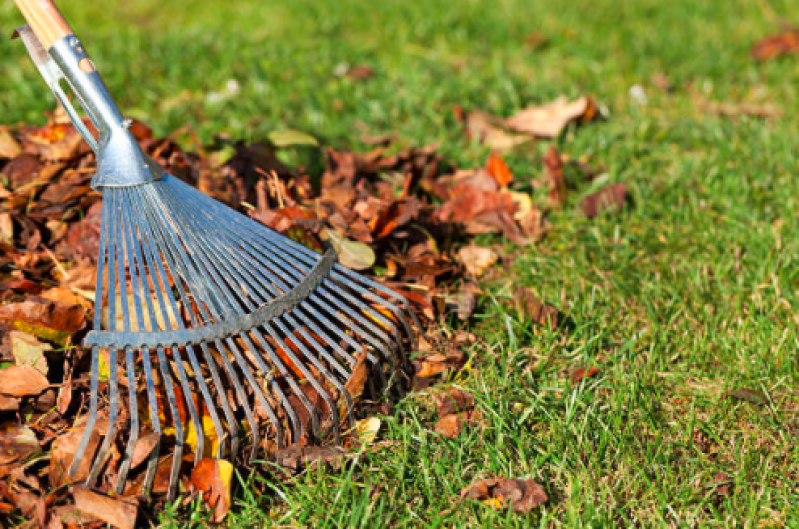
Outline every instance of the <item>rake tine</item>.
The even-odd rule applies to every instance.
[[[151,319],[148,325],[144,313],[142,298],[146,298],[147,302],[151,303],[150,296],[145,294],[144,289],[143,264],[141,260],[141,254],[134,236],[134,218],[131,214],[128,200],[123,200],[121,205],[123,218],[128,219],[124,224],[127,265],[131,286],[131,291],[137,323],[137,332],[151,332],[155,330],[155,315],[151,313]],[[156,392],[150,348],[144,347],[141,351],[147,397],[149,405],[150,420],[153,430],[157,437],[156,443],[150,454],[143,489],[145,495],[149,495],[156,474],[162,436],[162,429]],[[176,408],[173,395],[169,402],[172,414],[176,414]],[[168,378],[163,381],[168,387],[167,391],[171,394],[171,382]],[[128,190],[123,189],[119,192],[123,194]]]
[[[132,347],[125,347],[126,366],[128,381],[129,402],[130,410],[130,425],[129,438],[117,478],[116,484],[114,490],[116,494],[122,494],[127,476],[132,460],[132,456],[139,434],[139,426],[138,407],[136,389],[135,364]]]
[[[68,472],[69,477],[74,478],[82,461],[97,420],[98,411],[99,374],[100,349],[97,345],[92,350],[90,408],[84,432]],[[105,230],[101,230],[99,242],[98,259],[98,264],[95,287],[95,299],[102,303],[103,297],[103,284],[105,277],[105,259],[107,251],[108,240]],[[102,208],[102,226],[108,226],[109,208],[106,202]],[[101,328],[101,314],[95,310],[94,319],[94,328]],[[108,434],[110,431],[113,418],[109,417]],[[116,411],[115,403],[112,398],[112,412]],[[113,260],[113,253],[108,257]],[[113,294],[109,295],[113,298]]]

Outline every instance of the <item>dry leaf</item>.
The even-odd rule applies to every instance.
[[[45,351],[51,351],[52,347],[48,344],[40,342],[36,337],[29,334],[17,331],[11,331],[10,335],[12,350],[17,366],[29,366],[39,371],[42,375],[47,376],[48,372],[47,362],[44,355]]]
[[[587,368],[579,368],[574,371],[571,376],[571,380],[572,384],[576,384],[586,378],[591,378],[599,374],[600,370],[596,367],[591,367]]]
[[[503,509],[510,506],[514,512],[525,513],[529,512],[534,508],[548,501],[548,497],[543,487],[532,479],[521,480],[506,478],[492,478],[482,480],[469,486],[461,491],[461,498],[475,500],[483,502],[495,509]]]
[[[82,487],[74,487],[72,491],[77,509],[83,512],[99,519],[115,527],[122,529],[135,529],[138,507],[134,500],[123,500],[103,495],[89,490]]]
[[[40,372],[30,366],[11,366],[0,370],[0,378],[3,382],[0,385],[0,392],[6,396],[19,397],[37,395],[46,390],[50,385],[46,377]]]
[[[213,514],[212,519],[215,524],[223,522],[231,506],[231,489],[233,470],[233,465],[226,460],[203,458],[193,469],[191,475],[191,482],[193,487],[202,494],[203,501],[207,504]]]
[[[468,273],[476,277],[481,276],[487,268],[493,265],[498,260],[498,255],[492,249],[476,246],[467,246],[460,249],[457,255],[458,261],[464,266]]]
[[[369,418],[362,419],[356,422],[356,434],[359,441],[364,445],[369,446],[373,445],[382,423],[378,417],[367,417]]]
[[[0,426],[0,465],[26,460],[31,455],[39,451],[40,447],[38,440],[34,432],[26,426],[13,423],[7,423]]]
[[[620,209],[625,205],[627,198],[627,188],[622,184],[612,184],[584,198],[580,203],[580,207],[587,218],[592,219],[596,217],[601,212],[612,209]]]
[[[566,201],[566,188],[563,173],[563,167],[561,157],[556,147],[552,145],[543,159],[549,187],[548,193],[549,203],[551,207],[559,209],[563,207]]]
[[[763,392],[746,388],[740,388],[724,394],[725,397],[730,397],[756,404],[763,405],[767,403],[768,399]]]
[[[503,159],[497,153],[492,153],[487,160],[486,165],[486,169],[489,173],[497,182],[500,187],[506,187],[512,182],[513,176],[509,168]]]
[[[447,367],[445,363],[437,361],[422,359],[424,360],[416,360],[412,362],[415,368],[415,372],[414,374],[416,377],[427,378],[436,376],[444,371]]]
[[[3,124],[0,128],[0,159],[12,159],[22,153],[22,148],[15,138],[11,134],[8,127]]]
[[[433,428],[435,432],[447,438],[454,439],[458,437],[465,426],[473,426],[477,420],[482,419],[482,415],[479,411],[473,410],[445,415],[438,420]]]
[[[345,458],[349,453],[341,448],[335,447],[303,446],[296,443],[278,451],[275,455],[276,463],[291,475],[295,475],[310,466],[320,464],[328,465],[332,468],[336,470],[340,469]]]
[[[375,262],[376,257],[374,251],[371,247],[364,243],[347,239],[334,230],[324,230],[320,235],[324,239],[329,241],[338,255],[338,260],[341,265],[354,270],[364,270],[370,268]]]
[[[80,306],[71,306],[60,302],[34,297],[29,297],[21,302],[0,306],[0,321],[6,322],[10,328],[29,333],[49,342],[64,344],[74,333],[83,328],[85,321],[85,310]]]
[[[558,309],[542,300],[537,296],[532,288],[528,287],[520,287],[515,290],[513,301],[519,313],[521,319],[528,321],[554,329],[562,323],[563,317]]]
[[[585,123],[594,119],[599,112],[593,98],[583,96],[570,103],[566,97],[561,97],[545,105],[529,107],[506,119],[507,126],[513,130],[530,134],[539,137],[554,138],[560,135],[567,125],[573,122]]]
[[[439,417],[451,414],[470,410],[474,407],[475,399],[471,394],[465,391],[454,388],[448,388],[445,393],[433,394],[433,399],[436,404]]]
[[[4,242],[9,243],[13,243],[14,234],[14,230],[12,218],[10,213],[4,212],[0,214],[0,243]]]
[[[758,61],[767,61],[791,53],[799,53],[799,29],[789,29],[777,35],[767,37],[756,43],[752,48],[750,52],[752,58]]]
[[[507,132],[501,128],[501,119],[480,110],[469,112],[465,117],[460,117],[460,121],[464,124],[467,137],[500,152],[504,152],[522,144],[532,141],[528,136],[517,134]]]

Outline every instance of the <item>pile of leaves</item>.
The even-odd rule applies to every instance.
[[[312,176],[303,167],[291,168],[281,161],[277,141],[247,144],[220,139],[212,146],[187,152],[172,138],[156,138],[146,125],[135,121],[130,129],[145,151],[169,172],[219,200],[313,249],[333,246],[343,264],[374,277],[407,297],[427,329],[413,363],[415,388],[428,386],[465,363],[464,346],[476,339],[465,330],[454,334],[440,323],[468,320],[480,295],[479,279],[500,257],[495,250],[473,244],[476,234],[494,233],[522,246],[541,240],[548,231],[547,211],[563,207],[568,191],[563,165],[576,166],[586,181],[596,172],[550,148],[545,157],[543,177],[517,179],[500,154],[492,153],[481,168],[461,169],[446,166],[434,146],[404,148],[388,138],[371,139],[371,151],[360,153],[329,148],[323,151],[324,172]],[[73,524],[134,526],[143,500],[134,494],[113,497],[72,484],[66,475],[81,436],[90,383],[88,355],[79,345],[93,318],[94,280],[100,230],[101,195],[90,187],[96,160],[74,127],[56,112],[45,126],[0,127],[0,422],[0,516],[22,516],[41,526],[56,527]],[[232,465],[204,459],[192,475],[183,477],[183,491],[201,493],[220,521],[229,509]],[[563,101],[515,124],[528,143],[535,136],[558,135],[569,123],[590,120],[595,112],[592,101],[565,107],[571,117],[555,116]],[[625,187],[613,184],[584,199],[579,205],[587,217],[625,203]],[[436,430],[449,437],[481,417],[466,397],[464,408],[449,406]],[[294,445],[278,456],[278,463],[296,472],[306,462],[339,454]],[[554,310],[537,300],[527,301],[530,318],[551,321]],[[542,186],[548,190],[546,204],[536,205],[530,192]],[[558,120],[539,134],[530,120]],[[474,117],[464,117],[467,135],[475,137]]]

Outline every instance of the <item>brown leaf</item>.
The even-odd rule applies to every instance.
[[[503,509],[510,506],[514,512],[524,513],[529,512],[534,508],[547,502],[548,497],[543,487],[532,479],[521,480],[506,478],[492,478],[482,480],[467,487],[461,491],[461,498],[481,501],[497,509]]]
[[[19,143],[11,134],[8,127],[3,124],[0,128],[0,159],[12,159],[22,153],[22,148]]]
[[[520,145],[531,141],[528,136],[517,134],[507,132],[501,128],[501,119],[482,111],[471,111],[464,118],[461,111],[456,108],[456,115],[464,125],[467,137],[500,152],[508,151]]]
[[[85,321],[85,312],[83,307],[30,296],[21,302],[0,306],[0,321],[6,322],[10,328],[31,334],[39,338],[50,342],[62,344],[74,333],[83,328]]]
[[[592,219],[605,210],[622,208],[625,204],[627,199],[627,188],[622,184],[612,184],[584,198],[580,203],[580,207],[587,218]]]
[[[57,487],[73,481],[68,476],[68,470],[71,465],[86,426],[82,426],[70,430],[58,436],[52,445],[49,470],[50,482],[52,486]],[[95,428],[92,433],[84,455],[79,464],[74,481],[79,482],[85,480],[88,476],[93,462],[93,458],[99,446],[101,438],[100,428]]]
[[[559,326],[562,322],[563,316],[557,308],[545,302],[538,297],[533,289],[529,287],[519,287],[514,293],[514,302],[520,314],[521,319],[539,324],[553,329]]]
[[[149,457],[153,450],[160,440],[160,434],[152,432],[139,438],[135,445],[131,458],[130,468],[134,469]]]
[[[0,426],[0,465],[26,460],[31,455],[39,451],[40,447],[39,443],[34,432],[26,426],[13,423],[6,423]]]
[[[334,469],[340,469],[345,458],[349,453],[341,448],[335,447],[303,446],[296,443],[278,451],[275,455],[277,465],[279,465],[291,475],[297,474],[307,467],[314,465],[321,464],[328,465]]]
[[[767,37],[754,44],[750,52],[751,57],[758,61],[768,61],[781,56],[791,53],[799,53],[799,29],[789,29],[779,34]]]
[[[731,479],[728,475],[723,472],[717,472],[712,481],[712,485],[714,489],[717,496],[721,497],[729,495],[731,487]]]
[[[0,412],[7,411],[11,411],[13,412],[18,411],[20,404],[20,399],[18,398],[10,397],[0,394]]]
[[[486,169],[489,173],[497,182],[500,187],[506,187],[512,182],[513,176],[509,168],[503,159],[497,153],[492,153],[487,160],[486,165]]]
[[[551,207],[561,209],[565,204],[567,192],[563,175],[563,167],[561,157],[556,147],[553,144],[548,151],[544,158],[544,165],[549,187],[548,193],[549,203]]]
[[[353,401],[357,401],[360,397],[364,390],[368,375],[368,366],[365,353],[361,351],[356,357],[356,364],[349,378],[345,384],[345,389]]]
[[[424,359],[412,361],[415,368],[415,372],[414,374],[416,377],[427,378],[436,376],[443,372],[447,367],[445,363],[439,361],[427,360]]]
[[[455,413],[471,410],[474,406],[475,401],[473,396],[468,392],[454,388],[448,388],[445,393],[434,394],[433,398],[436,404],[439,417]]]
[[[600,370],[596,367],[592,367],[586,368],[579,368],[574,371],[571,376],[571,380],[572,384],[576,384],[586,378],[591,378],[599,374]]]
[[[463,412],[447,414],[440,418],[436,423],[434,427],[435,432],[445,437],[452,439],[457,438],[466,426],[474,426],[477,421],[482,418],[482,413],[476,410],[463,411]]]
[[[2,384],[0,384],[0,392],[6,396],[19,397],[34,395],[38,395],[47,389],[50,385],[46,377],[34,368],[30,366],[12,366],[0,370],[0,379],[2,379]]]
[[[2,172],[8,180],[10,188],[16,191],[24,185],[37,179],[42,165],[42,163],[38,157],[32,154],[24,153],[19,155],[6,164]]]
[[[97,518],[115,527],[122,529],[135,529],[138,507],[134,500],[125,499],[125,501],[100,494],[81,487],[76,487],[71,490],[78,510]]]
[[[359,80],[371,78],[374,74],[373,68],[367,65],[361,64],[348,69],[344,75],[346,77]]]
[[[468,273],[476,277],[482,276],[486,269],[493,265],[498,260],[498,255],[492,249],[476,246],[465,246],[458,251],[457,258],[459,263],[462,264]]]
[[[730,397],[756,404],[763,405],[767,403],[768,399],[766,395],[760,391],[745,388],[741,388],[725,393],[724,397]]]
[[[530,134],[538,137],[553,138],[559,136],[566,126],[573,122],[586,123],[593,120],[598,114],[596,103],[591,97],[581,97],[571,102],[565,97],[561,97],[545,105],[529,107],[506,119],[507,126],[513,130]]]
[[[225,460],[203,458],[193,469],[191,475],[191,485],[202,494],[203,500],[213,512],[212,520],[216,523],[223,522],[231,506],[231,490],[233,467],[231,463]]]

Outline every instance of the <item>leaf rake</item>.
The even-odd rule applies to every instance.
[[[30,25],[17,30],[43,77],[96,155],[97,171],[91,186],[103,193],[102,222],[98,257],[93,330],[84,338],[84,346],[91,349],[91,391],[86,427],[68,474],[96,488],[101,476],[114,493],[152,493],[157,469],[170,456],[167,497],[174,497],[189,444],[194,453],[194,466],[203,457],[235,459],[248,443],[247,461],[307,438],[319,440],[331,434],[338,443],[342,429],[354,426],[354,398],[347,384],[360,369],[370,385],[379,380],[381,390],[403,386],[395,382],[405,366],[404,348],[413,343],[416,319],[404,297],[337,264],[333,250],[320,255],[214,200],[166,172],[140,149],[83,47],[51,0],[14,0]],[[60,85],[64,80],[99,133],[94,137]],[[88,475],[81,475],[84,458],[91,458]],[[101,443],[96,439],[99,430],[105,430]]]

